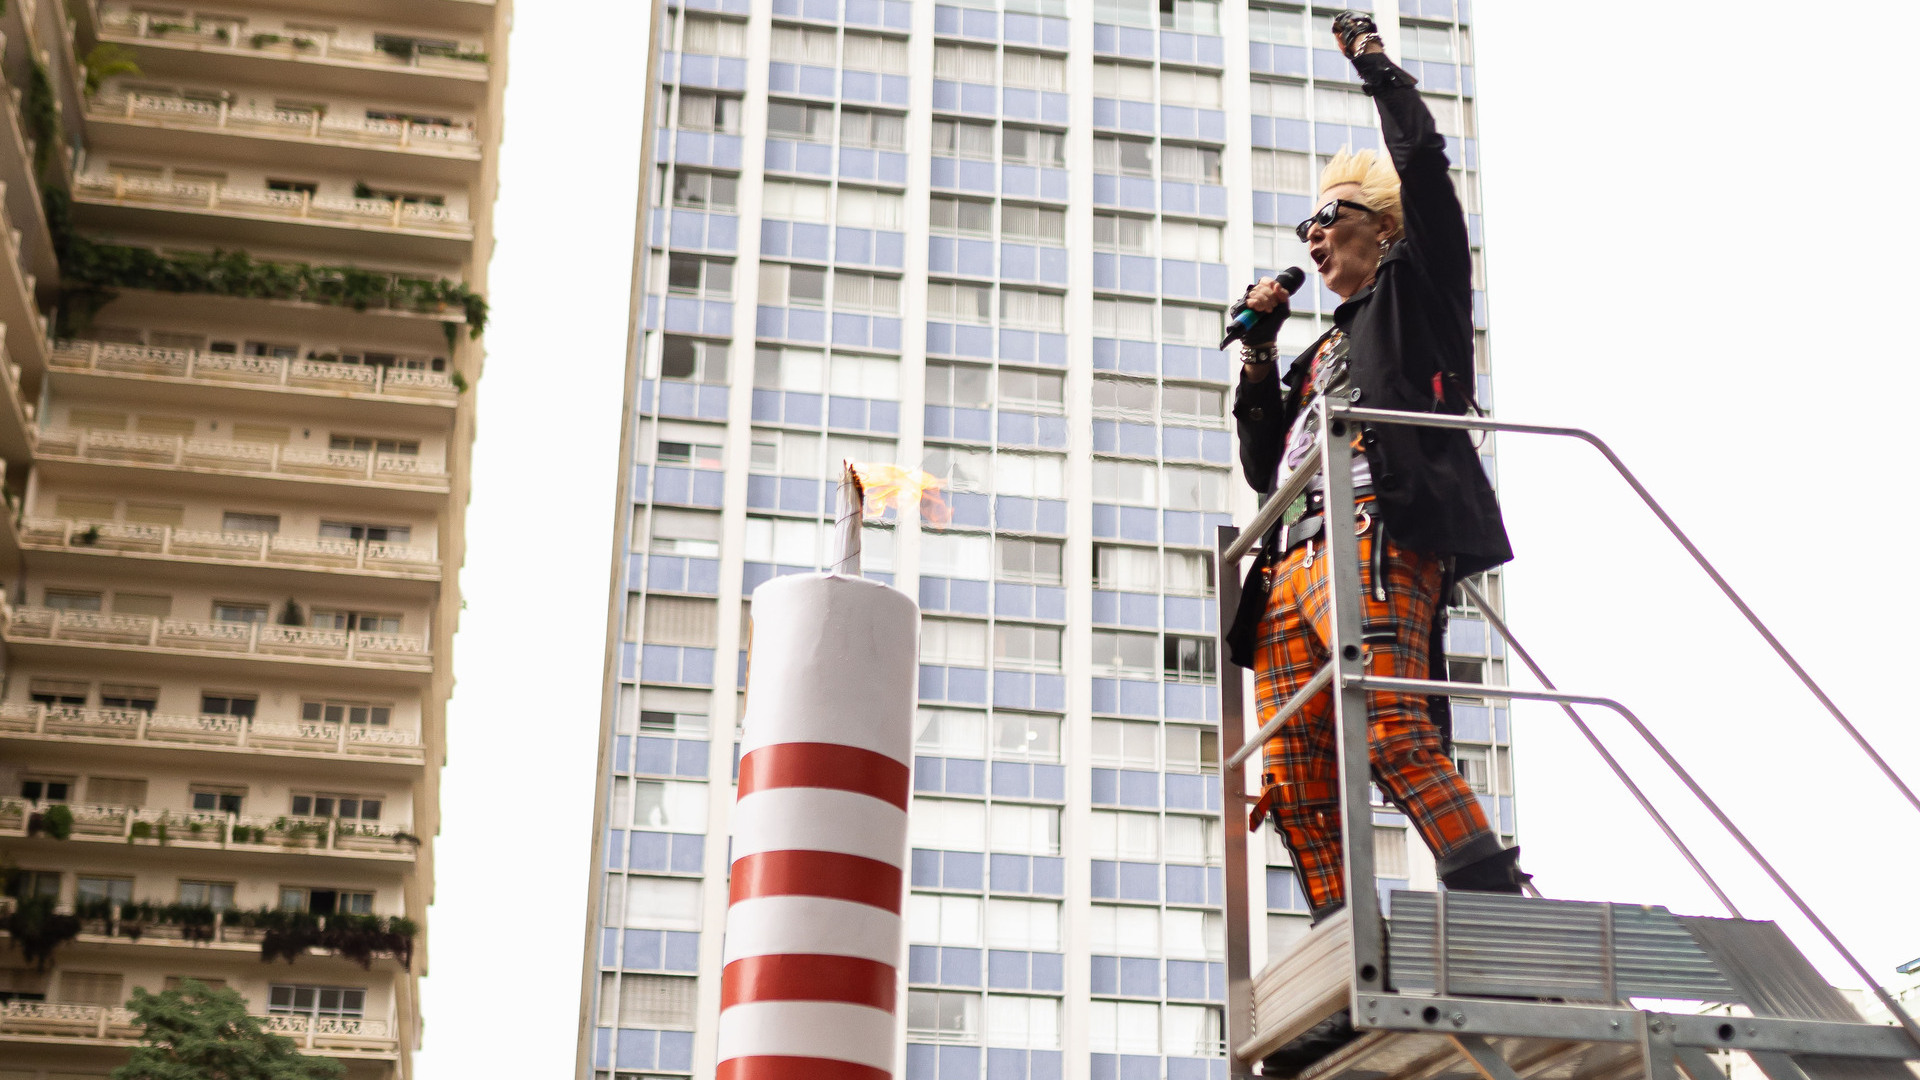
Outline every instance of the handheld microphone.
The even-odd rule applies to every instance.
[[[1258,324],[1269,319],[1284,318],[1287,312],[1287,304],[1283,301],[1282,305],[1269,312],[1260,312],[1250,307],[1244,307],[1227,326],[1225,335],[1219,347],[1224,350],[1233,342],[1242,338]],[[1290,295],[1298,291],[1304,281],[1305,274],[1301,268],[1294,266],[1282,271],[1275,280],[1279,287]]]

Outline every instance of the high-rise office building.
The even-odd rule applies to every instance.
[[[5,327],[0,429],[7,509],[0,527],[4,688],[0,692],[0,859],[12,934],[0,951],[0,1076],[10,1080],[105,1077],[141,1035],[124,1002],[192,979],[237,991],[266,1026],[361,1078],[405,1078],[422,1029],[419,1007],[458,593],[498,140],[509,0],[299,0],[206,5],[89,0],[13,0],[0,9],[9,105],[0,110],[0,318]]]
[[[616,547],[608,696],[578,1071],[603,1080],[713,1074],[727,885],[727,834],[751,589],[774,575],[823,568],[840,459],[920,466],[944,480],[950,521],[893,515],[867,529],[866,567],[917,598],[924,609],[914,779],[904,1073],[914,1080],[1223,1077],[1223,989],[1213,529],[1250,516],[1256,500],[1237,475],[1228,410],[1236,359],[1217,350],[1224,306],[1254,275],[1308,262],[1291,226],[1312,211],[1319,162],[1341,147],[1378,145],[1376,112],[1328,33],[1334,8],[1236,0],[1021,0],[960,4],[882,0],[684,0],[666,3],[656,28],[657,102],[643,208],[622,514]],[[1419,79],[1448,143],[1476,246],[1480,232],[1467,0],[1404,0],[1377,15],[1390,51]],[[1505,707],[1465,700],[1455,708],[1456,757],[1504,835],[1514,831]],[[1255,948],[1280,951],[1305,930],[1305,909],[1281,844],[1255,839]],[[1434,866],[1397,812],[1382,806],[1374,833],[1382,878],[1431,886]],[[1484,622],[1461,610],[1451,627],[1449,664],[1475,682],[1502,678]],[[1325,326],[1335,302],[1318,286],[1299,298],[1282,342],[1301,348]]]

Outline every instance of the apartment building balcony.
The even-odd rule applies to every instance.
[[[295,663],[333,670],[343,666],[378,671],[429,673],[434,661],[429,637],[396,633],[324,629],[249,622],[203,622],[165,617],[27,607],[1,611],[0,637],[27,658],[42,650],[72,649],[146,653],[160,656],[217,660],[232,658]]]
[[[284,489],[275,492],[273,484],[296,483],[339,485],[356,490],[358,500],[367,505],[403,505],[421,509],[434,508],[449,490],[449,478],[442,463],[407,454],[357,450],[307,449],[274,445],[101,430],[39,429],[36,452],[41,466],[57,478],[67,472],[101,469],[133,474],[120,478],[134,484],[208,488],[230,494],[286,495]],[[243,478],[255,478],[267,486],[256,491],[233,481]]]
[[[21,110],[16,106],[0,108],[0,183],[6,185],[0,199],[10,218],[24,228],[19,244],[23,258],[21,269],[44,281],[57,281],[58,267],[41,199],[41,186],[35,159],[37,146],[23,128]],[[9,34],[0,30],[0,51],[4,51]]]
[[[4,257],[4,266],[0,266],[0,323],[5,325],[11,359],[33,373],[30,382],[37,383],[39,374],[45,370],[48,321],[38,306],[35,294],[39,283],[39,276],[30,269],[34,261],[27,252],[24,235],[14,223],[9,203],[11,186],[0,180],[0,257]]]
[[[395,199],[328,196],[217,183],[150,178],[112,173],[76,175],[73,192],[76,210],[84,213],[89,223],[108,228],[159,229],[190,236],[210,244],[249,242],[346,251],[361,255],[455,263],[463,260],[475,234],[464,211]]]
[[[96,21],[100,39],[132,48],[143,73],[150,78],[181,73],[200,81],[265,83],[310,90],[348,92],[436,104],[478,105],[485,97],[491,73],[487,55],[440,47],[381,48],[372,33],[321,35],[263,32],[236,20],[205,16],[188,23],[153,13],[123,11],[101,12]],[[376,7],[361,9],[368,15],[385,14]]]
[[[260,532],[239,532],[104,521],[100,522],[58,518],[25,518],[19,528],[22,550],[71,555],[97,567],[97,559],[131,559],[152,564],[176,564],[180,569],[213,568],[215,580],[230,578],[232,570],[244,567],[276,572],[339,574],[431,584],[440,581],[441,569],[435,549],[381,541],[292,536]]]
[[[131,1047],[139,1041],[142,1031],[129,1009],[57,1002],[12,1001],[0,1004],[0,1043],[105,1047]],[[338,1057],[398,1057],[399,1045],[390,1022],[366,1019],[255,1014],[268,1031],[294,1039],[302,1050]]]
[[[50,844],[108,843],[132,850],[162,851],[171,862],[191,853],[293,854],[301,858],[332,857],[386,864],[415,862],[420,839],[401,828],[345,822],[338,819],[255,815],[89,804],[63,804],[72,814],[71,830],[63,840],[45,836],[44,808],[19,799],[0,800],[0,836],[40,837]]]
[[[480,140],[474,127],[337,115],[315,108],[291,109],[237,105],[166,94],[126,91],[102,93],[89,101],[87,115],[95,150],[140,153],[148,156],[247,161],[285,165],[289,160],[342,172],[402,172],[452,183],[466,183],[477,175],[482,158]]]
[[[251,717],[173,714],[127,709],[50,706],[35,702],[0,702],[0,739],[133,748],[144,754],[157,750],[209,750],[352,761],[360,768],[366,763],[392,763],[414,767],[425,762],[425,750],[418,732],[390,727],[313,721],[277,721]]]

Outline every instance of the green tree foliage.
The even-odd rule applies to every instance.
[[[137,988],[128,1004],[145,1031],[127,1064],[113,1070],[110,1080],[339,1080],[345,1073],[339,1061],[299,1054],[292,1039],[265,1031],[257,1018],[248,1013],[244,999],[230,988],[213,989],[188,978],[176,989],[156,994]]]

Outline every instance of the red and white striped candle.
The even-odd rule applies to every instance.
[[[730,902],[726,932],[716,1080],[892,1080],[901,1055],[896,1034],[904,947],[902,918],[908,860],[907,819],[917,667],[918,607],[909,597],[876,581],[829,574],[785,576],[762,585],[754,594],[750,673],[732,837]]]

